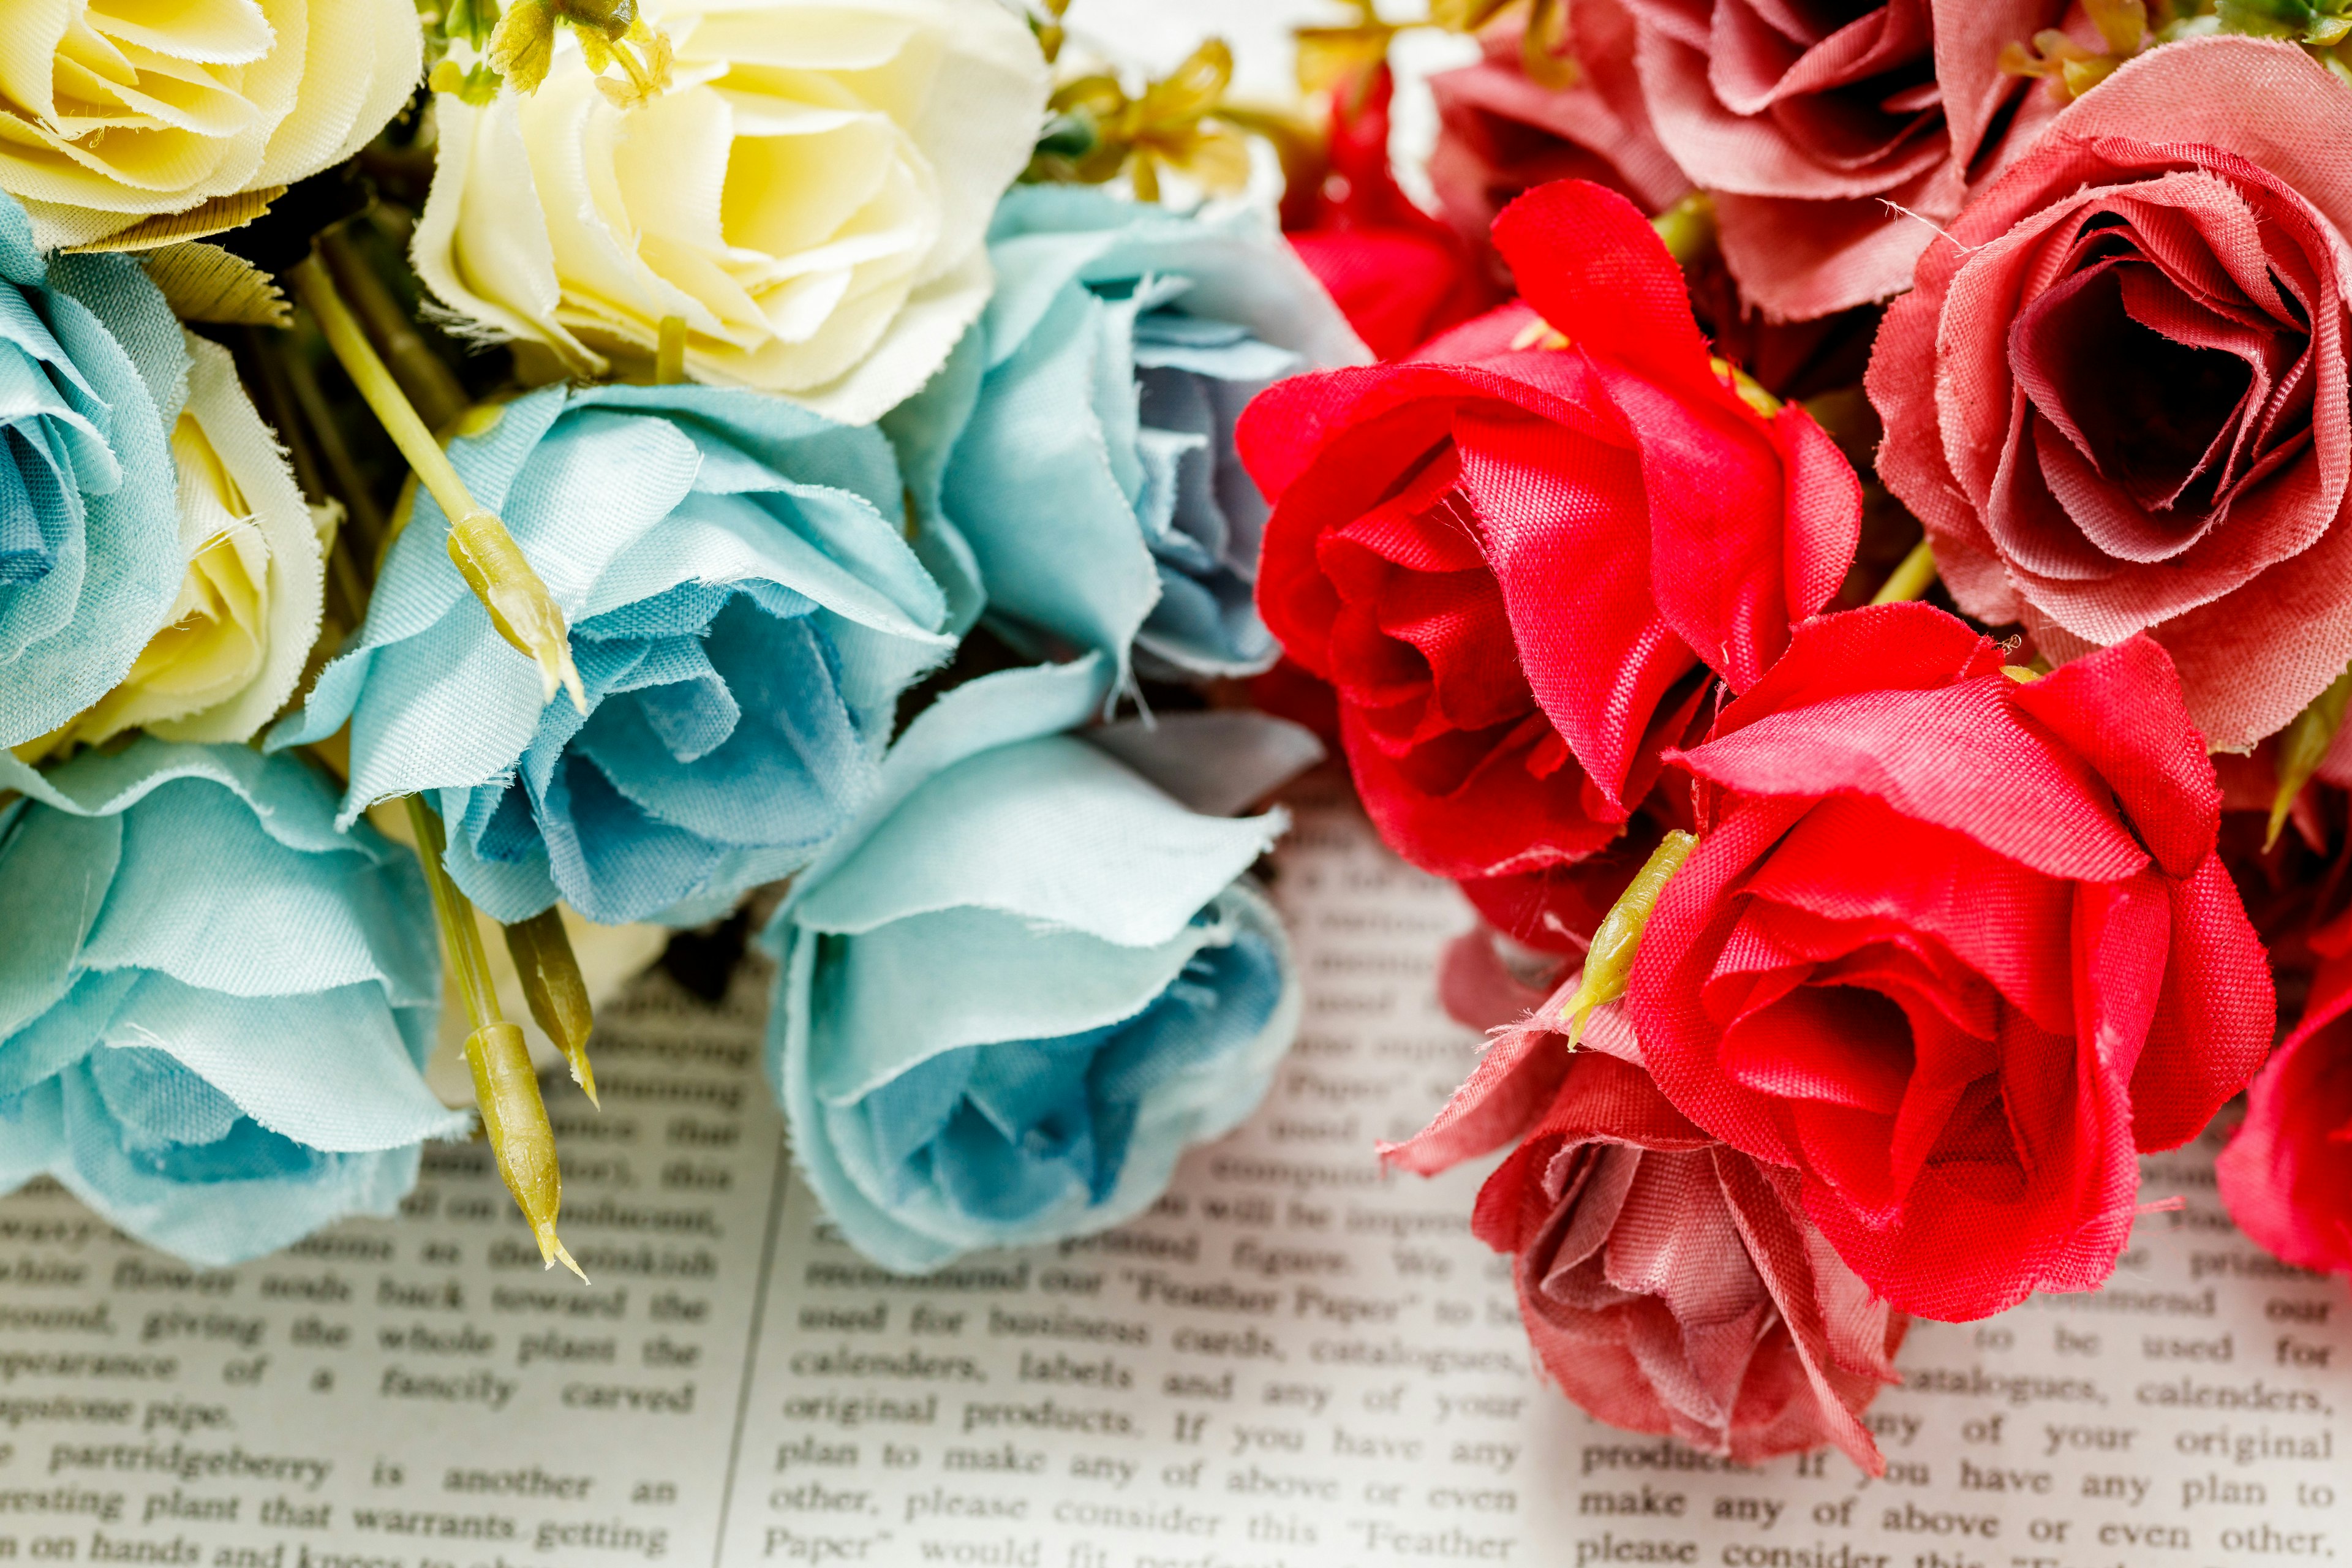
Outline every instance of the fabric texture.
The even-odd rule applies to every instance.
[[[975,1247],[1038,1244],[1121,1224],[1158,1198],[1185,1147],[1226,1131],[1255,1110],[1299,1023],[1301,994],[1279,918],[1243,875],[1286,826],[1282,813],[1236,819],[1198,815],[1105,750],[1065,731],[1100,710],[1112,667],[1093,654],[1075,664],[1003,672],[960,686],[915,720],[884,764],[882,787],[863,816],[802,877],[761,939],[781,963],[768,1052],[800,1167],[848,1241],[886,1268],[925,1271]],[[1255,757],[1269,788],[1299,752],[1231,731],[1235,765]],[[1222,743],[1213,731],[1186,737],[1194,751]]]
[[[1526,875],[1585,858],[1617,838],[1698,709],[1709,672],[1744,689],[1786,646],[1790,623],[1822,607],[1843,577],[1860,526],[1858,480],[1824,433],[1798,407],[1762,416],[1711,365],[1673,260],[1640,213],[1622,197],[1583,182],[1561,182],[1524,196],[1496,225],[1526,298],[1429,343],[1412,361],[1292,378],[1254,402],[1239,429],[1244,458],[1272,502],[1257,591],[1262,615],[1292,658],[1338,689],[1342,736],[1360,795],[1386,841],[1413,864],[1460,879]]]
[[[925,384],[987,302],[992,279],[982,243],[992,205],[1027,163],[1044,116],[1050,72],[1019,16],[993,0],[658,0],[642,9],[675,45],[675,83],[652,102],[626,111],[606,100],[576,47],[562,42],[546,81],[527,100],[509,93],[483,109],[441,95],[435,178],[412,245],[415,268],[438,300],[488,331],[533,342],[583,376],[652,362],[666,316],[687,323],[686,368],[697,380],[772,391],[850,424],[867,424]]]
[[[2332,150],[2352,127],[2342,83],[2288,42],[2216,37],[2163,47],[2127,65],[2059,116],[2034,152],[1976,201],[1919,261],[1916,289],[1889,310],[1866,383],[1888,432],[1878,465],[1883,482],[1926,523],[1946,583],[1965,612],[1995,624],[2021,621],[2053,661],[2146,631],[2172,654],[2194,719],[2217,749],[2241,751],[2284,724],[2352,663],[2352,530],[2342,521],[2352,468],[2352,394],[2347,394],[2344,270],[2352,179]]]
[[[1249,674],[1271,665],[1276,652],[1250,600],[1265,509],[1234,451],[1232,427],[1244,404],[1269,383],[1301,367],[1361,363],[1369,355],[1313,277],[1257,214],[1188,217],[1086,187],[1026,185],[1006,195],[988,233],[998,287],[982,320],[933,384],[883,422],[900,452],[925,528],[925,552],[968,625],[983,604],[991,626],[1025,651],[1059,658],[1098,649],[1127,673],[1130,657],[1158,676],[1188,679]]]
[[[427,893],[415,857],[361,825],[339,828],[331,788],[295,758],[143,739],[115,753],[88,752],[46,774],[16,780],[30,795],[0,816],[0,1188],[47,1173],[126,1233],[203,1265],[222,1266],[274,1250],[349,1214],[389,1215],[415,1181],[423,1139],[462,1135],[468,1118],[447,1110],[427,1091],[420,1071],[433,1042],[440,974]]]
[[[1474,1075],[1422,1133],[1381,1152],[1397,1167],[1429,1175],[1516,1141],[1517,1146],[1482,1186],[1472,1222],[1479,1239],[1511,1257],[1521,1315],[1539,1366],[1572,1400],[1601,1420],[1629,1430],[1670,1436],[1697,1449],[1748,1464],[1833,1442],[1869,1474],[1884,1474],[1885,1461],[1858,1416],[1883,1386],[1896,1381],[1891,1361],[1908,1326],[1829,1248],[1799,1204],[1793,1175],[1715,1139],[1677,1112],[1650,1079],[1641,1047],[1618,1003],[1599,1009],[1572,1054],[1562,1014],[1580,973],[1495,1039]]]
[[[273,747],[318,740],[350,722],[352,770],[341,821],[380,800],[430,790],[448,831],[451,876],[493,918],[513,922],[562,900],[598,923],[711,919],[745,889],[804,867],[870,795],[902,690],[950,650],[944,598],[901,535],[902,486],[887,442],[871,427],[844,427],[774,397],[703,386],[545,389],[506,405],[488,430],[453,441],[449,455],[478,503],[499,513],[565,614],[591,710],[584,718],[563,698],[546,703],[535,667],[500,638],[446,552],[447,520],[426,494],[389,553],[359,637],[320,674],[303,709],[272,730]]]
[[[44,249],[90,242],[135,226],[147,216],[185,212],[209,202],[291,184],[355,155],[406,104],[423,71],[422,25],[410,0],[219,0],[214,4],[129,9],[99,5],[37,5],[11,10],[0,82],[0,108],[10,132],[0,142],[0,188],[26,203]]]
[[[2105,1279],[2130,1234],[2141,1154],[2191,1139],[2261,1066],[2273,1037],[2273,992],[2262,949],[2215,849],[2221,796],[2163,649],[2138,637],[2023,683],[2003,671],[1997,645],[1928,605],[1895,605],[1825,616],[1802,626],[1774,669],[1721,712],[1708,739],[1678,759],[1698,778],[1700,841],[1656,902],[1633,963],[1625,1005],[1659,1086],[1679,1111],[1744,1153],[1801,1174],[1804,1211],[1856,1273],[1901,1310],[1949,1321],[1985,1317],[2041,1290],[2090,1290]]]
[[[1633,68],[1656,136],[1693,184],[1715,193],[1722,249],[1744,296],[1769,319],[1812,318],[1891,296],[1908,285],[1912,265],[1938,226],[1960,211],[1973,184],[2025,146],[2052,114],[2049,97],[2000,68],[2001,50],[2067,18],[2067,0],[1888,0],[1884,4],[1811,8],[1773,0],[1621,0],[1639,25]]]
[[[184,573],[169,435],[187,397],[189,361],[178,322],[154,286],[130,258],[113,256],[41,258],[26,211],[0,195],[0,747],[16,747],[56,731],[120,683],[172,608]]]

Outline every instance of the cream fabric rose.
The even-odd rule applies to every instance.
[[[160,214],[183,212],[214,199],[294,182],[352,155],[404,104],[422,71],[422,26],[409,0],[0,0],[0,186],[25,202],[43,248],[94,241]]]
[[[416,268],[442,301],[488,329],[546,346],[574,374],[604,374],[613,357],[641,362],[653,353],[665,316],[688,324],[688,369],[695,379],[773,390],[851,424],[871,421],[924,384],[985,304],[992,281],[982,239],[994,202],[1025,164],[1042,121],[1048,71],[1027,28],[996,0],[666,0],[646,9],[675,44],[674,88],[643,108],[625,111],[607,101],[569,39],[539,91],[479,109],[439,98],[440,162],[414,246]]]
[[[299,679],[320,624],[324,577],[322,539],[282,454],[240,384],[230,355],[215,343],[187,334],[191,363],[188,402],[172,434],[177,468],[181,542],[189,561],[177,602],[121,682],[69,724],[37,745],[46,752],[73,742],[94,744],[138,726],[165,739],[203,742],[247,741],[286,703]]]

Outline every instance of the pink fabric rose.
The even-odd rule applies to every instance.
[[[1999,68],[2001,48],[2058,22],[2064,0],[1622,0],[1640,25],[1636,65],[1650,120],[1664,147],[1695,184],[1716,193],[1723,254],[1746,297],[1769,319],[1810,319],[1885,298],[1903,289],[1932,230],[1896,207],[1940,224],[1959,211],[1971,184],[2050,116],[2049,100]]]
[[[1916,289],[1889,309],[1866,381],[1886,430],[1879,478],[1927,525],[1945,582],[1962,609],[1988,623],[2023,621],[2042,652],[2060,661],[2147,631],[2172,655],[2193,720],[2217,750],[2242,750],[2286,723],[2352,662],[2352,521],[2343,518],[2352,470],[2352,398],[2347,398],[2344,235],[2352,228],[2352,178],[2339,153],[2352,139],[2352,95],[2323,68],[2285,42],[2220,36],[2164,46],[2131,62],[2059,115],[2032,151],[1979,195],[1918,262]]]
[[[1523,192],[1556,179],[1580,178],[1619,192],[1652,215],[1673,204],[1692,184],[1655,137],[1633,68],[1634,28],[1620,0],[1576,0],[1570,10],[1570,45],[1579,79],[1558,90],[1529,79],[1521,66],[1521,26],[1504,24],[1484,34],[1481,61],[1429,79],[1440,119],[1440,133],[1427,172],[1447,218],[1479,253],[1490,255],[1486,237],[1495,217]]]
[[[1629,1430],[1664,1435],[1745,1464],[1833,1442],[1871,1474],[1884,1473],[1884,1460],[1857,1415],[1895,1374],[1890,1361],[1908,1325],[1843,1265],[1802,1215],[1793,1173],[1764,1165],[1712,1138],[1675,1111],[1652,1081],[1620,1005],[1595,1013],[1580,1050],[1570,1053],[1559,1020],[1569,986],[1498,1037],[1473,1076],[1425,1131],[1382,1153],[1392,1163],[1425,1175],[1523,1138],[1480,1190],[1473,1229],[1496,1250],[1511,1254],[1523,1320],[1538,1361],[1570,1398],[1599,1419]]]

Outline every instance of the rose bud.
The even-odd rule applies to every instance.
[[[1874,1476],[1885,1465],[1857,1415],[1895,1375],[1890,1362],[1908,1325],[1841,1261],[1801,1210],[1795,1176],[1717,1141],[1676,1111],[1654,1084],[1621,1003],[1600,1008],[1571,1054],[1560,1017],[1575,982],[1498,1037],[1475,1073],[1423,1132],[1381,1152],[1390,1163],[1429,1175],[1518,1138],[1523,1141],[1481,1187],[1472,1224],[1477,1237],[1511,1256],[1523,1321],[1540,1365],[1571,1399],[1599,1419],[1627,1429],[1664,1435],[1745,1464],[1833,1442]]]
[[[1633,964],[1626,1005],[1660,1086],[1679,1110],[1738,1150],[1801,1175],[1803,1208],[1856,1273],[1901,1310],[1945,1321],[1981,1318],[2040,1290],[2090,1290],[2111,1272],[2135,1216],[2138,1155],[2191,1139],[2260,1067],[2273,1034],[2273,994],[2263,953],[2216,848],[2221,795],[2162,648],[2137,637],[2035,679],[1960,621],[1923,605],[1888,605],[1810,622],[1769,674],[1722,710],[1709,740],[1676,758],[1697,778],[1699,844],[1660,895]]]

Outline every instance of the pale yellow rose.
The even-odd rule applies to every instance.
[[[985,304],[991,281],[983,238],[996,200],[1027,162],[1041,124],[1049,76],[1034,37],[998,0],[665,0],[646,9],[676,47],[672,88],[641,109],[610,103],[568,38],[537,93],[477,108],[439,97],[439,164],[413,252],[419,273],[445,304],[491,331],[545,346],[572,373],[601,376],[616,358],[641,363],[654,353],[664,317],[685,321],[688,371],[695,379],[772,390],[851,423],[869,421],[922,385]]]
[[[230,355],[218,345],[189,334],[191,363],[188,402],[172,434],[177,468],[181,542],[189,562],[177,601],[121,684],[64,728],[35,746],[50,753],[74,742],[95,744],[134,727],[170,740],[209,742],[247,741],[286,703],[299,678],[320,623],[323,592],[323,541],[282,454],[240,384]]]
[[[377,133],[407,100],[422,73],[422,32],[412,0],[0,0],[0,185],[29,209],[42,247],[84,243],[117,233],[153,215],[181,213],[217,199],[289,184],[347,158]]]

